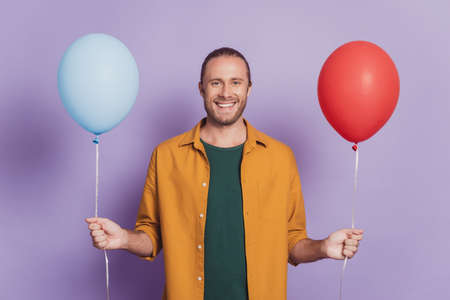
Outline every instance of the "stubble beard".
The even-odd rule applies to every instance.
[[[237,101],[235,105],[239,105],[239,107],[235,114],[229,119],[224,120],[219,118],[212,107],[210,108],[207,104],[207,102],[204,98],[204,106],[205,110],[207,113],[208,118],[212,119],[214,122],[222,126],[228,126],[233,124],[241,117],[246,106],[247,99],[236,99]],[[217,105],[213,102],[219,98],[217,98],[210,102],[212,106]]]

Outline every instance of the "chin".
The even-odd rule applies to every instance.
[[[240,114],[239,116],[228,119],[222,120],[224,119],[219,119],[215,118],[215,121],[219,124],[225,126],[231,125],[235,123],[240,120]]]
[[[242,114],[242,112],[237,111],[236,114],[230,117],[224,118],[219,114],[217,114],[211,107],[211,110],[208,109],[207,112],[208,117],[216,123],[222,126],[228,126],[233,124],[237,122],[240,118]]]

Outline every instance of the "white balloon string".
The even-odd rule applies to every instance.
[[[355,145],[355,159],[354,178],[354,182],[352,210],[352,229],[356,228],[355,227],[355,213],[356,201],[357,187],[358,181],[357,181],[359,158],[359,150],[358,146]],[[344,260],[343,266],[340,278],[339,299],[340,300],[342,300],[343,286],[343,282],[344,274],[348,260],[348,259],[347,255]]]
[[[340,300],[342,300],[343,284],[343,280],[344,274],[346,267],[348,259],[348,257],[345,257],[344,263],[343,266],[341,273],[340,280],[339,299]]]
[[[95,217],[98,217],[98,200],[99,172],[99,144],[98,137],[94,138],[94,142],[96,145],[96,182],[95,203]],[[105,273],[106,271],[106,300],[110,300],[110,296],[109,275],[109,262],[106,250],[104,250],[105,264],[106,268]]]
[[[110,294],[109,277],[109,262],[106,250],[104,250],[105,261],[106,271],[106,299],[109,300],[110,300]]]
[[[352,229],[356,228],[355,227],[355,216],[357,192],[358,180],[358,174],[359,154],[359,147],[357,147],[355,153],[355,160],[354,179],[354,186],[353,199],[352,218]]]
[[[96,144],[96,184],[95,201],[95,216],[97,219],[98,215],[98,195],[99,177],[99,147],[97,142]]]

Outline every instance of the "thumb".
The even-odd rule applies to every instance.
[[[346,229],[342,229],[341,231],[346,234],[352,234],[353,233],[353,229],[349,228],[344,228]]]
[[[361,235],[364,231],[360,229],[351,229],[347,228],[339,230],[349,236],[354,235]]]
[[[114,233],[118,231],[121,227],[113,221],[109,219],[105,218],[97,218],[97,222],[106,233]]]
[[[96,219],[98,218],[92,217],[88,218],[85,218],[85,222],[89,224],[94,223],[96,223]]]
[[[94,224],[92,223],[100,225],[102,228],[105,223],[105,221],[103,221],[108,219],[97,217],[89,217],[91,218],[86,218],[85,221],[89,224]]]
[[[363,234],[364,231],[361,229],[343,229],[343,233],[344,232],[349,236],[351,237],[353,235],[359,235]]]

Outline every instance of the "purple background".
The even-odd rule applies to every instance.
[[[365,238],[356,257],[350,261],[345,277],[345,299],[447,299],[450,293],[449,220],[449,129],[450,27],[448,1],[291,1],[287,2],[237,1],[11,1],[3,3],[0,14],[0,138],[0,214],[1,236],[0,299],[103,299],[105,294],[104,253],[92,247],[84,217],[94,215],[95,183],[95,147],[89,134],[73,121],[64,109],[58,95],[56,77],[59,61],[67,47],[81,35],[94,32],[111,34],[123,41],[134,55],[140,70],[140,91],[135,105],[126,119],[117,128],[100,137],[100,214],[128,228],[133,227],[152,148],[162,141],[192,128],[205,114],[197,86],[202,59],[212,50],[225,45],[237,48],[247,56],[253,73],[254,86],[244,116],[257,128],[291,146],[295,152],[303,185],[309,235],[316,239],[325,238],[331,231],[350,226],[354,155],[351,145],[334,132],[321,113],[316,94],[317,77],[324,61],[333,50],[345,42],[362,39],[376,43],[387,51],[397,65],[401,81],[401,93],[396,111],[381,131],[360,146],[360,172],[356,226],[366,230]],[[123,251],[112,251],[110,255],[112,299],[161,299],[164,271],[162,255],[152,264]],[[337,299],[341,261],[324,260],[289,268],[288,299]]]

